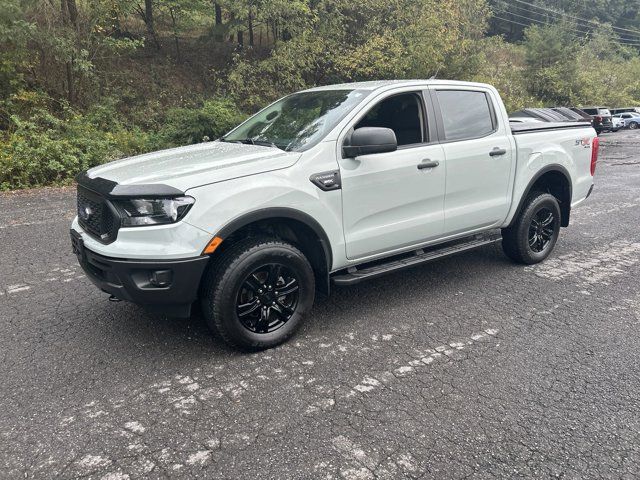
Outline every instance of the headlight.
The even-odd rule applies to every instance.
[[[181,197],[165,199],[161,198],[157,199],[131,199],[114,201],[115,206],[121,213],[121,226],[126,227],[167,224],[175,223],[183,218],[189,210],[195,201],[192,197]]]

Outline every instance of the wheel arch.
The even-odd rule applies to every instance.
[[[548,165],[538,171],[529,182],[521,197],[517,208],[509,226],[513,225],[520,214],[530,193],[538,190],[547,192],[555,196],[558,200],[560,204],[561,216],[561,226],[566,227],[569,225],[571,207],[572,191],[572,185],[571,176],[568,170],[564,166],[557,164],[552,165]]]
[[[253,234],[267,233],[292,242],[305,254],[312,266],[315,274],[317,287],[322,293],[329,294],[330,284],[329,275],[333,262],[333,254],[329,238],[324,229],[313,217],[306,213],[292,208],[282,207],[271,207],[252,211],[234,219],[221,228],[215,235],[223,240],[220,245],[222,252],[225,246],[236,237],[249,236]]]

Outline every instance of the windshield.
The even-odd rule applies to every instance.
[[[323,90],[297,93],[283,98],[250,118],[228,134],[220,139],[221,141],[246,143],[276,147],[288,151],[303,151],[309,149],[323,139],[345,116],[349,112],[365,98],[370,92],[366,90]]]

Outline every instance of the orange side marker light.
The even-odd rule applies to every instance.
[[[221,238],[216,236],[210,241],[203,251],[203,254],[212,254],[222,242],[224,240]]]

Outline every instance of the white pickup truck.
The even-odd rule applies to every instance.
[[[72,247],[88,277],[114,300],[128,300],[171,316],[188,317],[193,303],[199,299],[207,323],[229,343],[244,350],[266,348],[279,344],[292,335],[313,303],[316,290],[328,294],[331,284],[347,285],[500,240],[507,256],[526,265],[544,260],[554,248],[561,226],[568,227],[571,210],[591,194],[598,150],[597,132],[582,123],[527,123],[511,125],[500,96],[491,85],[437,80],[367,82],[319,87],[289,95],[270,105],[216,141],[147,154],[98,166],[78,176],[77,216],[71,226]]]

